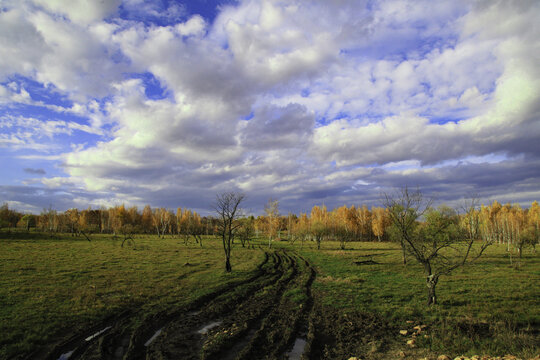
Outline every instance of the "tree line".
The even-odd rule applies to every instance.
[[[127,234],[155,234],[160,237],[174,235],[199,239],[203,235],[220,235],[220,216],[202,216],[190,209],[178,207],[175,211],[160,207],[153,208],[147,204],[141,211],[135,206],[129,207],[119,205],[107,208],[103,207],[96,209],[89,208],[81,210],[74,208],[61,212],[50,207],[37,214],[22,213],[10,208],[5,202],[0,208],[0,228],[9,230],[15,228],[29,230],[33,228],[39,231],[52,233],[91,234],[97,233],[118,235]],[[239,220],[242,226],[235,228],[236,238],[244,243],[255,237],[267,237],[270,247],[273,240],[280,239],[296,242],[314,241],[319,249],[322,242],[328,240],[338,241],[343,250],[349,241],[380,241],[399,240],[391,214],[392,204],[385,204],[387,207],[342,206],[329,211],[326,206],[314,206],[309,213],[283,215],[279,213],[279,202],[271,199],[265,207],[265,213],[256,217],[240,215]],[[507,245],[508,249],[515,248],[520,255],[524,247],[538,244],[540,230],[540,206],[535,200],[527,210],[516,204],[501,204],[495,200],[491,204],[478,206],[468,212],[464,211],[458,216],[462,226],[469,229],[475,228],[479,239]]]

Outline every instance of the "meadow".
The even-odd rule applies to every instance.
[[[220,238],[205,237],[203,248],[192,240],[186,245],[181,238],[136,235],[134,244],[121,246],[122,238],[115,239],[110,235],[93,235],[91,243],[82,237],[17,233],[1,233],[0,245],[0,359],[49,358],[74,334],[81,334],[121,314],[126,314],[99,343],[86,345],[85,352],[77,355],[81,358],[94,358],[88,354],[107,354],[106,342],[120,342],[130,328],[131,348],[137,338],[162,327],[167,335],[147,349],[147,357],[178,350],[170,338],[187,339],[198,349],[193,358],[227,358],[223,354],[235,351],[239,358],[253,358],[255,349],[274,349],[278,337],[284,337],[283,343],[276,347],[276,358],[282,357],[302,337],[306,342],[304,358],[347,358],[353,356],[377,359],[402,357],[407,358],[488,354],[494,356],[512,354],[524,359],[540,355],[540,255],[527,250],[520,265],[511,264],[505,246],[494,245],[473,265],[468,265],[443,278],[438,288],[439,304],[426,307],[425,281],[420,268],[412,259],[406,266],[402,264],[399,245],[386,242],[350,242],[340,251],[338,242],[323,241],[321,251],[311,241],[304,244],[275,241],[269,250],[266,239],[257,240],[255,249],[244,248],[236,241],[232,255],[232,273],[225,273],[223,249]],[[188,321],[165,322],[165,318],[184,318],[196,313],[193,328],[218,317],[221,325],[210,331],[203,340],[182,328]],[[280,318],[291,322],[281,324]],[[412,346],[405,344],[414,338]],[[123,356],[130,358],[127,349]]]
[[[431,307],[426,306],[426,285],[421,267],[411,257],[407,265],[403,265],[399,245],[394,243],[348,242],[346,250],[339,250],[338,242],[324,242],[320,251],[311,245],[299,251],[314,264],[318,274],[314,287],[315,296],[324,308],[331,308],[345,314],[350,311],[362,311],[377,315],[393,325],[398,345],[410,339],[412,325],[427,325],[421,336],[416,337],[416,346],[438,354],[467,355],[499,355],[511,354],[524,358],[532,358],[540,353],[540,256],[528,250],[519,266],[511,263],[505,245],[492,245],[477,262],[458,269],[449,276],[442,278],[438,287],[439,303]],[[424,351],[410,349],[405,351],[415,355]],[[401,336],[397,333],[403,329],[408,330],[408,336]]]
[[[93,236],[91,243],[82,237],[76,238],[66,235],[43,236],[34,233],[26,239],[24,234],[17,234],[0,240],[0,331],[3,335],[0,341],[0,358],[5,359],[32,352],[38,348],[50,346],[68,334],[82,330],[102,319],[127,309],[139,309],[143,312],[155,312],[172,305],[180,307],[220,286],[249,277],[263,258],[263,253],[240,248],[234,249],[234,272],[228,274],[223,271],[223,248],[219,241],[208,241],[202,248],[197,244],[184,245],[183,240],[176,238],[159,239],[155,236],[137,236],[134,244],[121,247],[122,239],[113,240],[111,235]]]

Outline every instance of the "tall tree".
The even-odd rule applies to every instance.
[[[150,205],[146,205],[143,209],[142,215],[141,218],[141,227],[144,233],[150,233],[152,232],[153,222],[153,213],[151,208]]]
[[[329,222],[327,208],[323,205],[322,207],[314,206],[311,211],[310,218],[310,232],[315,240],[317,245],[317,249],[320,250],[322,240],[328,235],[329,229]]]
[[[298,217],[298,221],[294,224],[293,229],[293,235],[295,238],[299,238],[301,241],[301,248],[303,248],[305,240],[310,236],[310,221],[306,213],[301,213],[299,219]]]
[[[240,216],[240,205],[245,198],[245,195],[241,193],[231,192],[216,195],[216,200],[214,204],[214,209],[218,216],[218,229],[222,239],[225,255],[225,268],[227,272],[231,272],[232,269],[230,261],[231,253],[231,246],[236,232],[240,224],[238,220]]]
[[[280,225],[279,218],[279,204],[278,200],[269,199],[268,203],[265,205],[264,209],[266,216],[267,223],[266,227],[268,238],[268,246],[270,249],[272,240],[276,237]]]
[[[386,209],[377,207],[373,207],[371,211],[372,215],[372,230],[373,234],[377,237],[378,241],[380,242],[383,235],[384,235],[385,229],[388,225],[388,217]]]

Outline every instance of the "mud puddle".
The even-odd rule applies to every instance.
[[[112,328],[112,326],[108,326],[103,329],[86,338],[85,337],[85,341],[90,341],[99,336],[107,331]]]
[[[163,329],[164,328],[160,328],[144,343],[144,346],[147,347],[160,335]]]
[[[75,350],[71,350],[73,351],[70,351],[61,355],[58,359],[59,360],[67,360],[71,357]]]
[[[207,332],[214,328],[221,325],[222,323],[222,321],[214,321],[206,325],[197,331],[198,334],[202,334],[203,335],[209,333]]]
[[[296,339],[292,349],[286,354],[288,359],[291,360],[300,360],[302,355],[304,352],[305,347],[307,343],[306,339],[303,337],[296,338]]]
[[[112,326],[108,326],[100,330],[89,336],[84,339],[85,342],[89,342],[93,340],[112,328]],[[61,354],[58,360],[66,360],[70,359],[73,354],[75,353],[76,349],[77,348],[74,349],[69,351],[65,353]]]

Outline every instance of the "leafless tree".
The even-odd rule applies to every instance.
[[[218,229],[222,239],[225,255],[225,268],[227,272],[231,272],[232,269],[230,261],[231,251],[231,245],[237,230],[241,225],[238,220],[240,216],[240,204],[245,199],[245,195],[241,193],[231,192],[216,195],[216,200],[214,204],[214,209],[218,216]]]
[[[394,227],[393,229],[399,239],[402,250],[403,264],[406,264],[407,244],[412,241],[412,237],[417,224],[417,220],[424,215],[427,210],[432,206],[432,199],[425,199],[419,190],[412,192],[406,186],[393,195],[384,194],[383,202],[386,208],[390,210],[390,218]]]

